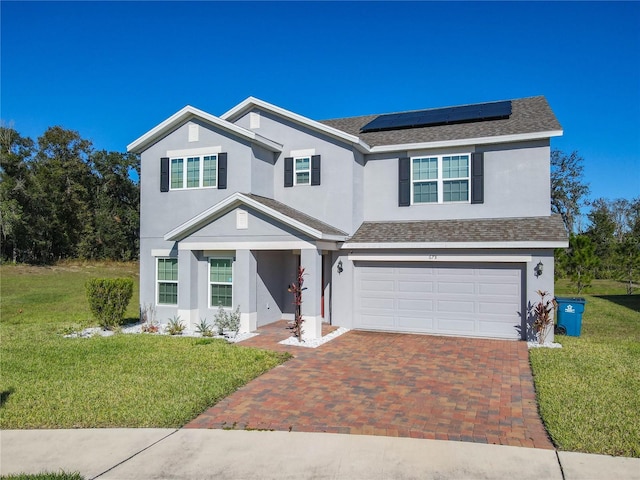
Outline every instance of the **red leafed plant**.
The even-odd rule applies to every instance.
[[[534,305],[533,312],[534,318],[533,327],[538,336],[538,340],[540,344],[544,343],[549,330],[549,326],[554,322],[552,312],[556,309],[557,305],[555,298],[545,300],[549,293],[550,292],[538,290],[537,293],[540,297],[540,301]]]
[[[303,277],[305,269],[301,265],[298,269],[297,280],[288,287],[288,291],[294,294],[295,315],[293,324],[289,327],[293,332],[294,336],[301,342],[303,341],[302,337],[303,331],[302,327],[303,321],[301,312],[302,298],[302,292],[307,289],[303,287],[304,280]]]

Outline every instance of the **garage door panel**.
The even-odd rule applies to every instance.
[[[410,311],[419,313],[422,312],[433,312],[433,301],[429,299],[398,299],[397,303],[399,312],[406,311]]]
[[[427,319],[419,312],[414,313],[416,314],[410,315],[399,315],[397,318],[397,327],[404,331],[408,331],[420,333],[424,331],[425,328],[429,329],[433,329],[433,319]]]
[[[499,336],[505,338],[511,338],[515,339],[519,338],[519,329],[518,331],[519,324],[517,325],[514,323],[511,325],[512,329],[511,335],[506,337],[503,335],[505,328],[504,322],[502,322],[487,320],[480,319],[478,323],[479,327],[479,331],[486,335],[492,335]]]
[[[517,303],[503,302],[481,302],[477,304],[479,306],[478,313],[482,314],[499,315],[505,315],[505,316],[517,314],[521,308]]]
[[[433,292],[434,286],[433,282],[423,281],[409,281],[399,280],[397,283],[397,290],[400,292]]]
[[[386,315],[378,313],[373,313],[369,314],[362,314],[361,318],[362,324],[362,328],[378,328],[391,329],[395,326],[394,324],[393,315]]]
[[[470,319],[461,317],[453,317],[449,318],[443,317],[436,318],[438,333],[444,333],[465,334],[470,335],[475,334],[474,321]]]
[[[369,309],[367,310],[376,309],[384,309],[388,310],[393,311],[395,307],[395,299],[392,297],[388,298],[380,297],[364,297],[363,300],[363,309]]]
[[[369,280],[363,279],[361,286],[363,292],[384,292],[386,291],[391,292],[395,290],[395,283],[392,279],[386,280],[379,279],[373,280]]]
[[[448,294],[465,295],[469,295],[474,293],[474,282],[442,282],[438,281],[437,285],[437,289],[438,293]]]
[[[437,313],[467,313],[471,314],[474,313],[474,308],[475,304],[472,302],[452,301],[440,300],[437,303]]]
[[[355,327],[365,329],[509,338],[519,338],[520,313],[523,309],[522,298],[522,268],[514,265],[494,264],[470,264],[462,267],[455,264],[405,264],[356,264],[355,315]]]
[[[492,284],[481,283],[479,286],[479,295],[485,295],[502,296],[511,297],[515,296],[519,294],[519,286],[512,283],[511,284],[505,283],[490,283]]]

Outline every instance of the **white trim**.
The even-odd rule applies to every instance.
[[[389,243],[353,243],[345,242],[340,249],[406,249],[452,249],[456,248],[463,249],[502,248],[566,248],[568,245],[568,241],[501,241],[499,242],[419,242],[411,243],[407,242]]]
[[[483,263],[487,262],[494,263],[526,263],[532,261],[532,255],[456,255],[438,254],[420,254],[410,255],[388,254],[350,254],[346,257],[352,261],[401,262],[478,262]]]
[[[322,337],[322,318],[319,314],[318,316],[303,315],[302,332],[302,340],[313,340],[318,339]]]
[[[250,96],[242,102],[229,110],[220,116],[221,119],[231,122],[235,121],[246,111],[254,107],[257,107],[281,116],[315,130],[340,139],[354,145],[361,153],[366,153],[370,151],[370,147],[358,137],[295,113],[256,98]]]
[[[338,251],[340,248],[337,242],[320,241],[316,241],[315,244],[316,248],[319,250],[334,251]]]
[[[252,312],[248,313],[240,313],[240,326],[239,333],[249,333],[257,330],[257,312]]]
[[[563,135],[563,130],[548,131],[485,137],[468,138],[452,140],[404,144],[386,145],[374,146],[369,149],[368,153],[384,153],[413,150],[478,145],[534,140],[545,139]]]
[[[294,186],[304,186],[311,185],[311,155],[305,156],[299,156],[293,158],[293,174]],[[297,177],[298,173],[308,173],[308,183],[298,183]],[[297,160],[308,160],[308,168],[299,170],[297,168]]]
[[[177,254],[172,256],[172,249],[151,249],[151,256],[154,257],[162,257],[177,258]]]
[[[165,234],[164,239],[168,241],[179,240],[193,231],[206,224],[216,215],[234,207],[238,204],[245,204],[270,217],[292,227],[293,228],[317,239],[327,240],[344,241],[346,237],[341,235],[336,235],[324,234],[320,231],[289,217],[246,196],[241,193],[236,192],[215,205],[195,216],[169,232]]]
[[[275,142],[225,120],[205,112],[189,105],[183,108],[131,143],[127,147],[128,152],[140,153],[152,144],[163,137],[178,126],[194,118],[197,118],[204,122],[222,129],[249,140],[262,146],[273,152],[282,152],[282,145]]]
[[[187,330],[192,330],[194,326],[198,323],[199,317],[198,319],[199,309],[177,309],[177,316],[179,316],[181,321]]]
[[[208,252],[240,249],[255,250],[298,250],[303,249],[316,248],[315,243],[300,241],[265,242],[259,241],[253,241],[243,242],[233,241],[231,242],[180,242],[178,246],[179,250],[203,250]]]
[[[310,148],[312,149],[291,150],[289,156],[301,158],[302,157],[310,157],[316,154],[316,149],[314,148]]]
[[[189,149],[167,150],[165,155],[168,157],[186,157],[201,156],[209,154],[218,154],[222,152],[222,146],[213,146],[211,147],[195,148]]]

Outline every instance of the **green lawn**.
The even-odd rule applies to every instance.
[[[60,333],[75,325],[85,326],[93,324],[84,294],[84,282],[90,277],[129,276],[137,280],[137,264],[67,264],[54,267],[33,267],[5,265],[1,267],[0,351],[2,374],[0,378],[0,428],[155,427],[179,427],[250,380],[286,360],[286,355],[227,344],[222,340],[146,335],[117,335],[112,337],[64,338]],[[126,316],[132,319],[138,318],[137,290]]]
[[[640,295],[623,295],[624,288],[611,281],[595,282],[592,291],[602,291],[604,295],[582,295],[587,301],[580,337],[556,336],[556,341],[562,344],[563,349],[531,349],[530,355],[541,413],[546,426],[558,448],[564,450],[624,456],[640,457]],[[560,285],[555,292],[560,296],[577,294]]]

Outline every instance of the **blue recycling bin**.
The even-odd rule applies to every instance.
[[[581,332],[582,316],[586,302],[584,298],[578,297],[556,297],[556,301],[558,302],[558,308],[557,312],[558,318],[558,326],[563,327],[569,336],[580,336]]]

